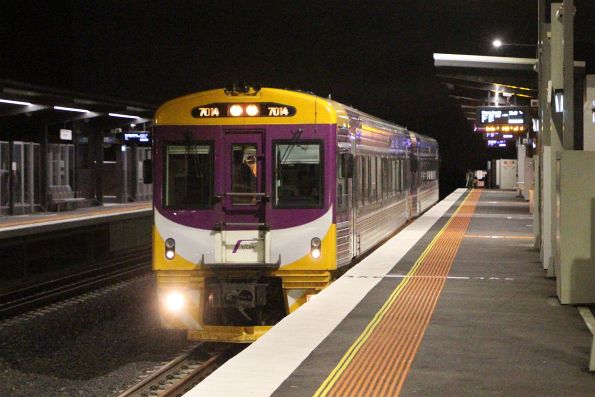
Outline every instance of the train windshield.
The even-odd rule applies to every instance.
[[[238,193],[245,194],[245,196],[232,196],[232,204],[254,204],[256,196],[248,194],[257,192],[257,177],[258,171],[256,154],[257,150],[256,145],[252,144],[246,144],[242,145],[232,145],[232,189],[233,193]]]
[[[288,208],[322,208],[322,149],[319,143],[276,143],[275,148],[275,197],[274,201],[275,207]]]
[[[205,208],[210,206],[212,201],[212,151],[210,145],[168,145],[166,148],[166,162],[164,192],[164,197],[165,207],[180,209]]]

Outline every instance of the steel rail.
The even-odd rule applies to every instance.
[[[202,343],[190,350],[182,354],[166,364],[157,371],[125,391],[117,395],[117,397],[145,397],[150,396],[169,397],[182,395],[203,379],[222,362],[235,351],[238,349],[238,345],[220,345],[214,348],[213,352],[206,352],[207,344]],[[198,356],[208,356],[206,357],[195,357]]]
[[[114,258],[112,263],[101,268],[68,276],[8,293],[0,296],[0,319],[5,319],[41,307],[52,304],[101,287],[145,273],[150,272],[150,254],[125,259],[119,258]]]

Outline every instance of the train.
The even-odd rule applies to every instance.
[[[285,316],[294,311],[327,286],[360,258],[438,201],[439,148],[436,140],[367,114],[333,100],[294,90],[240,85],[200,92],[171,100],[156,109],[152,127],[153,157],[146,173],[154,189],[153,269],[156,275],[159,313],[163,327],[185,330],[189,340],[247,343],[255,341]]]

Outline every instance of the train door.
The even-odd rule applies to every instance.
[[[264,177],[265,161],[263,139],[263,133],[256,131],[225,131],[224,136],[224,193],[221,197],[221,208],[223,220],[221,236],[223,249],[221,254],[223,262],[242,263],[261,263],[268,262],[268,228],[265,215],[266,207],[265,181]]]
[[[354,167],[353,156],[351,152],[351,147],[347,148],[343,148],[339,147],[337,158],[336,206],[335,213],[336,220],[337,246],[337,268],[351,263],[353,256],[353,238],[354,218],[352,196],[353,198],[353,169]]]

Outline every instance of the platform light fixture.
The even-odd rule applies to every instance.
[[[108,113],[109,116],[114,117],[122,118],[137,119],[141,117],[137,116],[131,115],[116,113]]]
[[[56,110],[58,110],[74,112],[86,113],[89,112],[88,110],[84,109],[68,107],[58,106],[56,106],[52,107]]]
[[[18,105],[25,106],[29,106],[33,104],[29,102],[17,101],[5,99],[0,99],[0,102],[3,103]]]
[[[554,109],[556,113],[563,113],[564,109],[564,94],[563,89],[554,89],[554,105],[555,103]]]
[[[537,47],[536,44],[517,43],[505,42],[498,38],[497,38],[492,41],[492,46],[495,48],[500,48],[504,46],[527,47]]]

